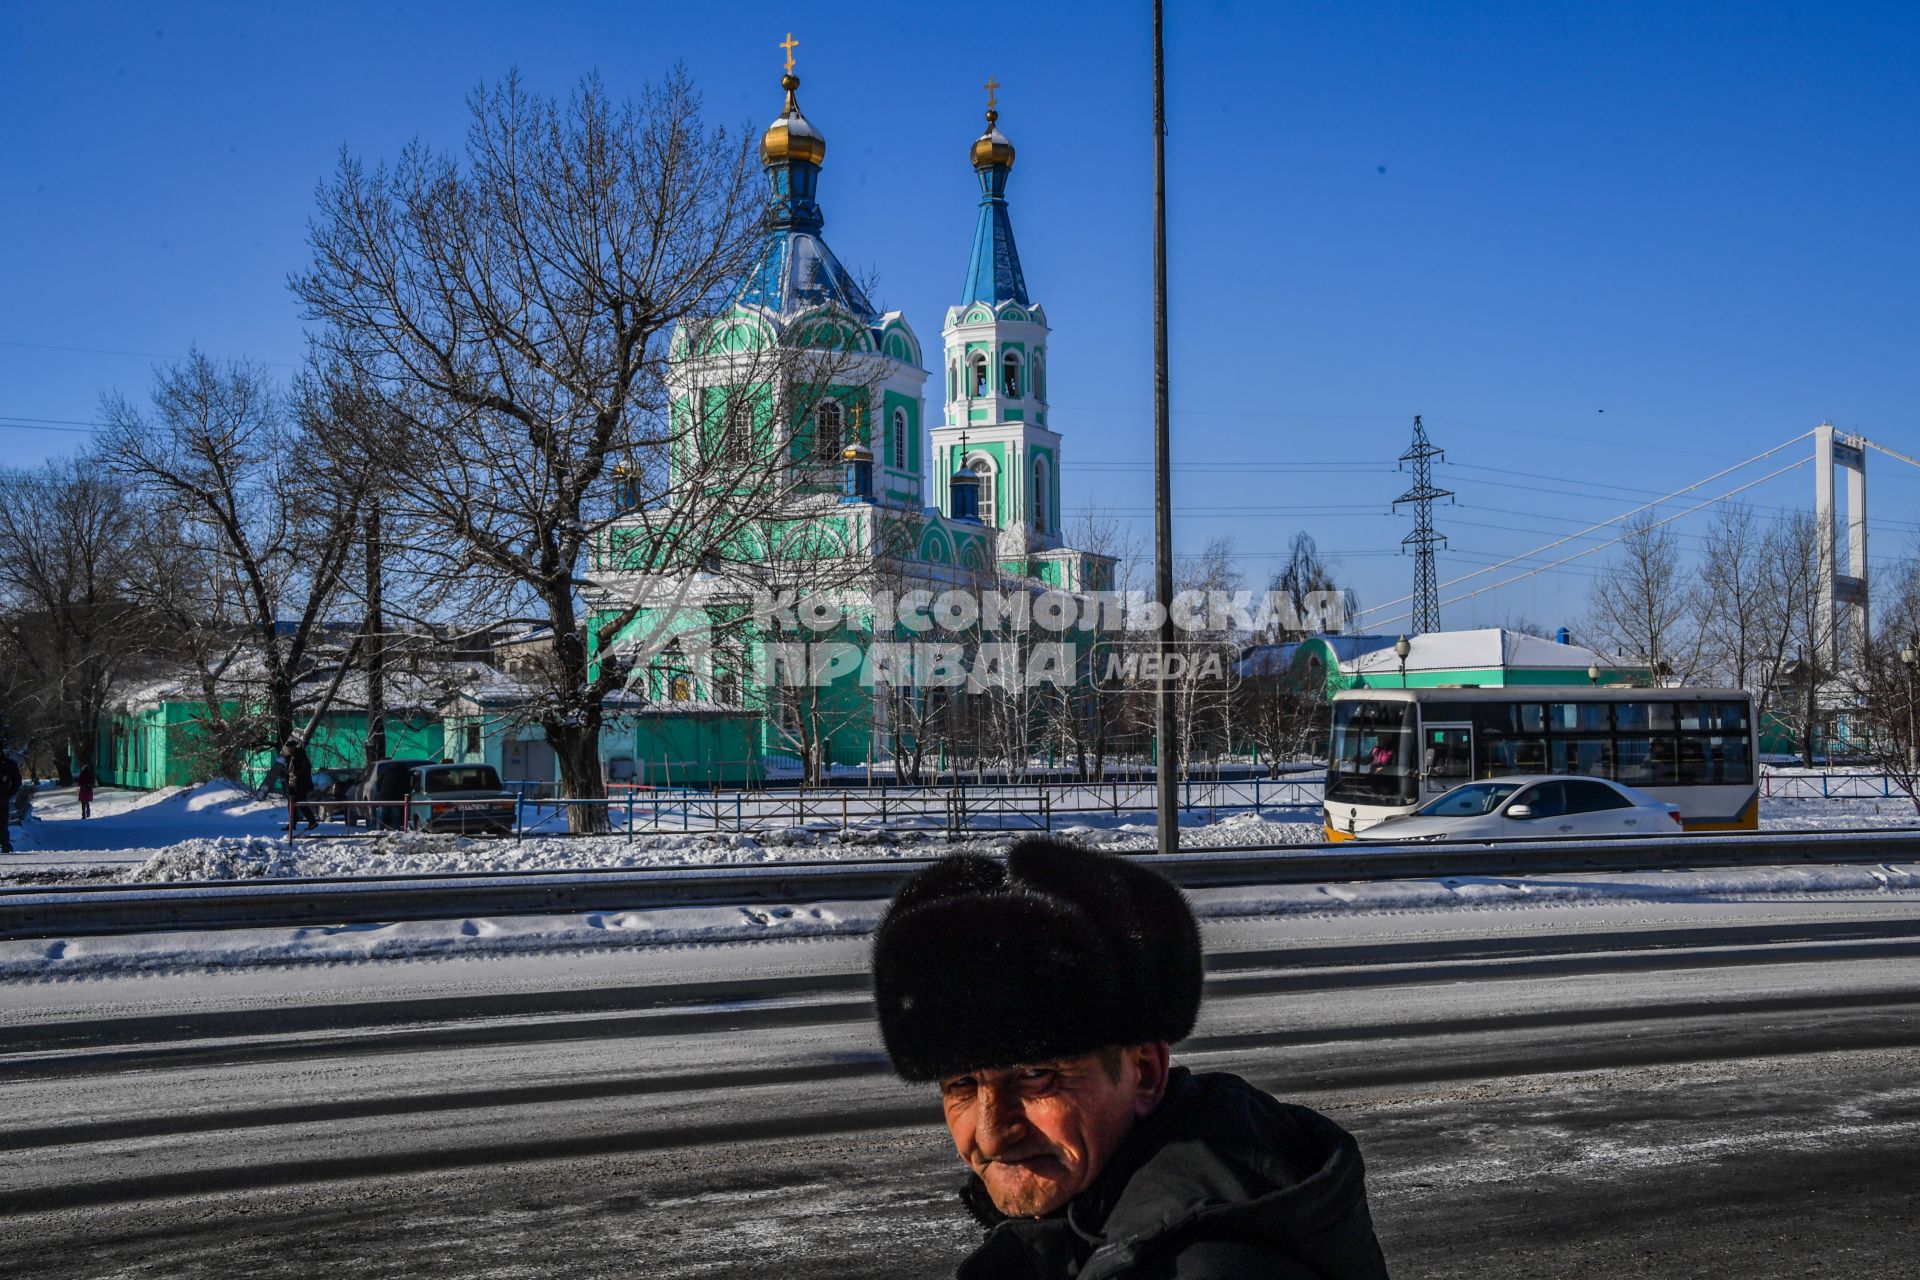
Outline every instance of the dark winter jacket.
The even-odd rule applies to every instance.
[[[313,792],[312,767],[309,757],[303,746],[296,745],[289,756],[289,790],[294,799],[304,799]]]
[[[18,767],[10,757],[0,752],[0,802],[9,799],[21,788],[22,778]]]
[[[1363,1161],[1354,1139],[1331,1120],[1305,1107],[1282,1103],[1231,1074],[1196,1075],[1176,1067],[1163,1103],[1123,1143],[1094,1184],[1063,1209],[1041,1219],[1010,1218],[997,1211],[979,1180],[971,1177],[961,1196],[973,1215],[991,1229],[984,1244],[959,1267],[957,1280],[1118,1280],[1384,1280],[1387,1272],[1366,1205]]]

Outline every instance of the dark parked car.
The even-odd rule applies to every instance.
[[[486,832],[505,835],[513,830],[517,799],[502,787],[493,766],[482,764],[431,764],[411,770],[406,819],[409,829],[429,831]]]
[[[313,790],[308,802],[322,820],[340,820],[351,826],[357,817],[356,811],[340,803],[353,798],[352,792],[359,780],[359,772],[343,767],[314,770],[313,776]]]
[[[358,801],[386,802],[376,809],[360,805],[349,810],[348,822],[364,821],[371,827],[397,829],[402,825],[403,805],[407,795],[410,776],[415,768],[436,762],[422,759],[384,759],[367,766],[360,778],[349,791],[347,798]]]

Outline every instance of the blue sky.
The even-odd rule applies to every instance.
[[[1442,582],[1688,484],[1828,420],[1920,455],[1920,6],[1661,3],[1172,3],[1168,29],[1172,361],[1178,550],[1230,535],[1250,580],[1263,581],[1296,530],[1309,530],[1371,605],[1406,594],[1413,566],[1398,548],[1410,520],[1388,513],[1414,412],[1448,454],[1436,477],[1460,502],[1440,509]],[[965,160],[990,74],[1002,83],[1002,126],[1020,150],[1009,193],[1027,281],[1052,320],[1053,424],[1066,435],[1066,508],[1100,504],[1148,528],[1151,499],[1150,37],[1146,4],[926,6],[767,5],[10,5],[0,15],[0,300],[0,457],[17,464],[76,449],[103,391],[144,392],[154,363],[199,347],[293,371],[303,327],[284,280],[305,262],[305,222],[340,149],[385,159],[413,138],[457,146],[469,89],[516,66],[534,86],[559,93],[596,68],[617,92],[685,63],[716,120],[762,127],[778,110],[779,38],[795,33],[804,108],[831,143],[821,190],[829,239],[848,266],[877,274],[882,305],[904,309],[930,348],[964,277],[976,190]],[[1602,554],[1445,609],[1447,626],[1575,621]],[[1872,456],[1873,559],[1912,555],[1920,531],[1920,469]],[[1811,503],[1811,468],[1806,465],[1743,495],[1770,509]],[[1706,490],[1708,497],[1811,452],[1805,444]]]

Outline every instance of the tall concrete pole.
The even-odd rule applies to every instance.
[[[1154,280],[1155,356],[1155,554],[1156,599],[1163,613],[1160,624],[1156,714],[1157,841],[1159,853],[1170,854],[1178,850],[1177,787],[1180,756],[1175,723],[1173,689],[1167,671],[1174,648],[1174,630],[1171,613],[1173,588],[1171,517],[1167,327],[1164,139],[1163,0],[1154,0],[1153,17],[1154,71]]]

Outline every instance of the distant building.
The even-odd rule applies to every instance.
[[[1409,651],[1403,667],[1396,650],[1398,635],[1319,635],[1289,644],[1257,646],[1241,655],[1241,677],[1292,674],[1305,689],[1321,689],[1328,696],[1344,690],[1361,688],[1498,687],[1537,685],[1588,685],[1590,668],[1598,671],[1597,684],[1652,684],[1649,670],[1585,647],[1500,628],[1432,632],[1407,638]]]

